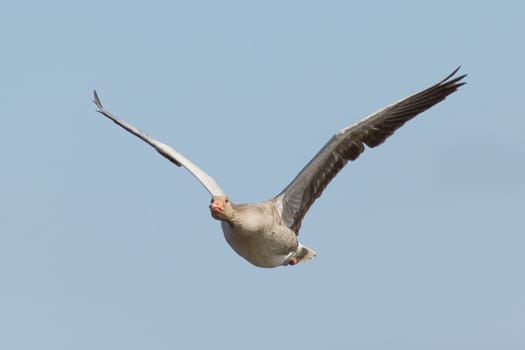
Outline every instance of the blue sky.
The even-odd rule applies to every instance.
[[[0,12],[2,121],[0,199],[0,349],[321,349],[523,349],[525,345],[524,215],[525,201],[525,120],[522,107],[525,52],[522,2],[379,2],[319,1],[71,2],[52,1],[5,3]],[[235,202],[261,201],[276,195],[336,131],[399,99],[439,81],[460,64],[468,83],[444,102],[404,126],[381,147],[367,151],[338,175],[302,222],[301,240],[320,254],[314,261],[290,268],[258,269],[241,260],[225,243],[218,223],[208,215],[209,194],[187,172],[172,165],[144,144],[97,114],[90,98],[95,87],[107,109],[181,151],[213,176]]]

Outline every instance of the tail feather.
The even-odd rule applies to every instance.
[[[298,263],[313,259],[317,254],[316,252],[311,249],[304,246],[300,245],[295,256],[296,260],[297,258],[297,263]]]

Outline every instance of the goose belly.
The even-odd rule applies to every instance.
[[[261,267],[275,267],[288,264],[289,260],[294,256],[298,246],[298,242],[295,233],[288,228],[279,226],[267,231],[249,232],[232,229],[229,224],[222,222],[222,228],[225,238],[228,243],[236,253],[254,265]]]

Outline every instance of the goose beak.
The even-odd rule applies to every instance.
[[[216,213],[219,214],[224,212],[224,208],[222,203],[220,201],[214,200],[210,205],[209,207],[212,212],[212,213]]]

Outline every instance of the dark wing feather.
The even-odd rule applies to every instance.
[[[466,83],[461,81],[466,75],[453,78],[459,67],[448,76],[437,84],[386,107],[352,125],[341,130],[331,138],[309,163],[305,166],[297,176],[274,200],[280,211],[282,219],[294,232],[298,233],[304,216],[314,201],[318,198],[329,183],[346,164],[349,160],[354,161],[365,149],[365,144],[369,147],[375,147],[381,144],[407,121],[445,99],[449,95]]]

